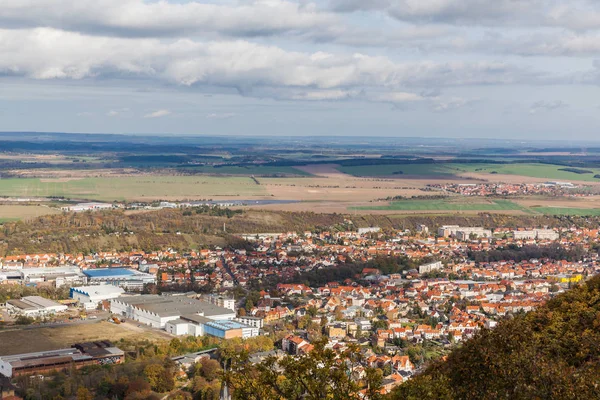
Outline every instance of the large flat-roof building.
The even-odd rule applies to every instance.
[[[62,267],[25,268],[18,271],[20,275],[21,282],[24,284],[38,284],[46,282],[53,282],[57,288],[64,285],[83,284],[87,283],[87,278],[81,271],[79,267],[75,266],[60,266]]]
[[[119,315],[151,326],[157,328],[165,328],[167,322],[178,319],[184,315],[197,315],[202,316],[214,321],[232,320],[236,315],[234,311],[217,306],[204,301],[189,298],[181,296],[139,295],[140,296],[124,297],[111,300],[111,312]]]
[[[94,309],[102,302],[120,297],[125,291],[123,288],[114,285],[104,284],[99,285],[76,287],[70,288],[70,297],[73,299],[78,301],[80,305],[87,309]]]
[[[77,344],[70,348],[24,354],[0,356],[0,374],[10,378],[21,375],[40,374],[49,373],[55,371],[66,371],[72,368],[79,368],[90,365],[98,365],[117,364],[123,362],[124,358],[124,352],[111,344],[110,342],[102,341]]]
[[[67,306],[48,299],[43,298],[39,296],[26,296],[19,300],[15,299],[8,300],[6,303],[6,308],[8,312],[14,315],[21,315],[30,317],[34,317],[54,314],[60,312],[66,311],[68,308]]]
[[[146,284],[151,284],[156,283],[156,276],[151,274],[144,273],[136,270],[124,268],[99,268],[84,270],[83,272],[87,277],[88,283],[93,284],[107,283],[108,284],[119,286],[127,290],[132,290],[141,291]]]
[[[249,326],[233,320],[213,320],[209,318],[198,315],[184,315],[177,319],[167,322],[165,328],[167,332],[176,335],[182,335],[201,336],[208,335],[225,339],[254,337],[259,335],[259,328]]]
[[[106,210],[114,208],[113,204],[107,203],[90,202],[86,203],[78,203],[78,204],[61,207],[63,211],[81,212],[85,211],[102,210]]]

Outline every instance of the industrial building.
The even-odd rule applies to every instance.
[[[97,210],[108,210],[114,208],[113,204],[105,203],[90,202],[88,203],[80,203],[73,205],[61,207],[62,210],[65,211],[79,212]]]
[[[118,315],[149,325],[156,328],[165,328],[167,322],[179,319],[183,316],[189,316],[193,315],[205,317],[213,321],[221,321],[234,319],[236,315],[234,311],[208,303],[203,301],[181,296],[139,295],[141,296],[123,297],[111,300],[111,312]]]
[[[18,300],[14,299],[6,301],[6,308],[9,313],[15,315],[21,315],[31,317],[35,317],[53,314],[66,311],[68,308],[67,306],[48,299],[43,298],[39,296],[28,296]]]
[[[102,302],[120,297],[125,291],[120,287],[107,284],[77,287],[75,287],[70,289],[70,297],[75,300],[86,309],[94,309]]]
[[[73,368],[80,368],[91,365],[97,365],[118,364],[123,362],[124,358],[124,352],[111,344],[110,342],[102,341],[100,342],[94,342],[77,344],[67,349],[61,349],[41,352],[4,356],[0,356],[0,374],[9,378],[22,375],[28,375],[49,373],[55,371],[67,371]]]
[[[88,284],[98,284],[105,283],[121,287],[127,290],[136,291],[141,291],[146,284],[155,284],[157,280],[155,275],[144,273],[136,270],[123,268],[99,268],[84,270],[83,273],[87,276]]]
[[[23,284],[32,284],[53,283],[57,288],[65,285],[86,284],[87,278],[81,271],[79,267],[75,266],[60,266],[62,267],[42,268],[27,268],[11,271],[4,271],[8,280],[18,281]]]
[[[201,336],[208,335],[225,339],[254,337],[259,335],[259,328],[249,326],[233,320],[215,320],[199,315],[184,315],[177,319],[167,322],[165,328],[167,332],[176,335],[182,335]]]

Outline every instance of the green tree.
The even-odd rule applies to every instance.
[[[82,386],[83,387],[79,387],[77,391],[77,400],[93,400],[93,397],[91,393],[87,388]]]
[[[247,354],[239,353],[233,356],[230,361],[230,365],[224,376],[225,382],[232,391],[234,399],[263,400],[279,400],[283,399],[296,400],[316,400],[327,399],[336,400],[359,399],[359,384],[351,378],[350,369],[351,365],[338,361],[346,359],[357,362],[360,354],[357,348],[351,347],[339,357],[334,351],[325,348],[327,339],[313,342],[314,348],[309,354],[298,357],[289,356],[279,359],[272,357],[257,365],[250,364],[247,360]],[[372,393],[378,392],[381,386],[380,378],[377,374],[368,372],[366,385]]]

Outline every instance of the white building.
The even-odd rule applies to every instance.
[[[441,261],[438,261],[430,263],[419,266],[419,273],[422,274],[428,273],[439,270],[443,269],[443,265]]]
[[[530,239],[545,240],[556,240],[559,238],[559,234],[555,231],[550,229],[533,229],[535,230],[517,231],[513,231],[513,238],[516,240],[526,240]]]
[[[259,317],[249,316],[243,316],[235,318],[235,320],[243,324],[253,327],[261,329],[264,327],[264,319]]]
[[[226,297],[220,295],[212,294],[208,294],[203,296],[202,295],[202,300],[221,307],[235,311],[235,299]]]
[[[104,301],[115,299],[121,296],[125,291],[120,287],[112,285],[103,284],[103,285],[76,287],[70,289],[70,297],[77,301],[86,309],[95,309],[98,305],[100,303]]]
[[[87,282],[87,278],[81,271],[79,267],[75,266],[63,266],[59,267],[39,268],[26,268],[19,270],[21,277],[21,283],[26,284],[33,283],[54,282],[56,287],[60,287],[66,285],[83,284]]]
[[[233,320],[215,320],[199,315],[183,315],[181,318],[167,322],[165,328],[168,333],[179,336],[185,335],[188,336],[202,336],[207,335],[217,337],[224,339],[241,338],[247,338],[254,337],[259,335],[259,328],[249,326]]]
[[[358,228],[358,234],[375,233],[382,231],[380,227],[369,227],[367,228]]]
[[[165,328],[167,322],[179,319],[185,315],[197,315],[202,316],[214,321],[227,320],[233,320],[236,316],[234,311],[227,309],[202,301],[179,296],[139,295],[141,296],[123,297],[111,300],[111,312],[118,315],[149,325],[156,328]]]
[[[141,272],[137,270],[125,268],[98,268],[94,269],[89,269],[82,271],[87,277],[89,284],[98,284],[105,283],[119,286],[127,290],[137,291],[141,291],[146,284],[155,284],[157,280],[156,275]]]
[[[21,315],[29,317],[35,317],[53,314],[66,311],[68,308],[67,306],[48,299],[43,298],[39,296],[28,296],[22,298],[19,300],[14,299],[6,301],[6,308],[9,313],[15,315]]]
[[[114,205],[107,203],[88,202],[90,203],[81,203],[74,205],[62,207],[60,208],[64,211],[81,212],[85,211],[98,210],[103,210],[112,209]]]

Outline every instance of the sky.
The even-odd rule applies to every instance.
[[[600,140],[600,0],[232,0],[210,1],[161,0],[0,0],[0,131],[34,131],[190,135],[213,135],[459,137],[526,139]]]

